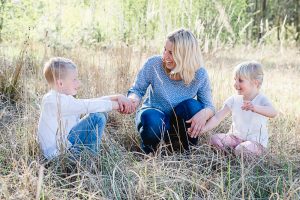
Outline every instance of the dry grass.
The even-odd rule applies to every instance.
[[[264,64],[266,77],[262,90],[273,102],[280,112],[278,117],[270,121],[270,147],[268,153],[264,156],[256,159],[246,160],[229,155],[225,156],[213,150],[206,144],[208,136],[202,137],[199,145],[188,155],[167,153],[163,145],[154,157],[149,157],[142,155],[139,148],[139,138],[134,126],[134,115],[124,116],[117,113],[111,113],[109,122],[103,142],[101,154],[97,158],[84,155],[79,162],[74,162],[66,157],[62,157],[50,162],[43,161],[36,139],[36,131],[39,114],[39,106],[41,97],[47,90],[46,84],[42,77],[42,63],[53,54],[66,56],[74,60],[79,66],[81,79],[84,84],[79,97],[89,97],[117,93],[125,93],[133,81],[138,69],[149,55],[154,53],[149,51],[143,53],[142,49],[121,46],[117,48],[89,50],[78,48],[69,51],[53,52],[34,46],[30,46],[25,55],[19,83],[18,95],[20,99],[11,103],[1,98],[0,107],[0,199],[166,199],[238,199],[242,198],[257,199],[300,199],[300,150],[299,146],[300,138],[300,94],[299,90],[300,70],[299,52],[295,49],[286,49],[281,51],[263,46],[255,48],[241,47],[216,52],[212,55],[205,55],[206,64],[212,83],[214,99],[217,108],[221,107],[224,100],[234,93],[231,74],[234,66],[245,59],[256,59]],[[1,70],[5,80],[17,64],[17,60],[20,50],[12,48],[4,52],[2,48],[0,62]],[[224,132],[228,129],[229,119],[228,119],[212,132]]]

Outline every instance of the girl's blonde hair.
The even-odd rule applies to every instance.
[[[52,85],[55,81],[56,80],[65,78],[65,77],[67,74],[67,70],[70,69],[76,69],[76,65],[69,59],[61,57],[54,57],[45,63],[43,71],[45,77],[48,83],[48,84]]]
[[[249,80],[257,80],[259,84],[259,88],[261,86],[263,82],[263,78],[264,74],[263,72],[262,65],[256,61],[245,61],[247,62],[243,62],[237,65],[234,71],[234,76],[237,77],[243,77]]]
[[[196,38],[190,30],[184,29],[180,29],[170,33],[167,37],[167,38],[173,45],[173,57],[176,64],[176,66],[174,70],[173,69],[173,73],[181,75],[180,76],[187,85],[191,83],[195,76],[195,73],[203,64],[201,52]]]

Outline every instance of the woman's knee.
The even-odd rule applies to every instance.
[[[137,126],[138,126],[138,130],[141,136],[143,143],[147,145],[151,145],[159,143],[163,135],[169,128],[169,121],[168,116],[167,116],[162,112],[155,109],[149,109],[144,111],[141,113],[139,122]]]
[[[204,105],[198,101],[194,99],[188,99],[180,103],[176,106],[174,110],[176,115],[185,119],[189,119],[195,115],[198,112],[204,108]]]
[[[169,122],[168,118],[163,112],[153,109],[148,109],[150,110],[146,110],[141,114],[140,119],[140,127],[143,127],[144,130],[147,129],[152,132],[156,132],[154,133],[165,131],[169,126]]]
[[[158,132],[151,132],[141,131],[140,134],[142,140],[145,145],[155,145],[159,143],[162,137],[162,133]]]

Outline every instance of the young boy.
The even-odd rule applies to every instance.
[[[130,109],[131,109],[131,103],[125,96],[121,95],[106,96],[104,97],[88,99],[79,99],[72,97],[77,94],[77,91],[80,86],[80,82],[78,79],[78,75],[75,64],[69,59],[58,57],[50,59],[44,66],[44,75],[51,89],[48,93],[44,95],[42,102],[41,112],[38,129],[38,140],[44,155],[48,159],[52,158],[64,152],[68,149],[73,150],[80,151],[84,148],[88,149],[94,153],[97,153],[101,138],[106,122],[106,112],[114,110],[124,111]],[[80,114],[89,114],[80,120]]]

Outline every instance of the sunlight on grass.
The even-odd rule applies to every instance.
[[[1,166],[0,175],[0,199],[27,199],[97,199],[105,198],[112,199],[230,199],[246,197],[251,199],[258,198],[265,199],[271,196],[282,199],[296,199],[300,198],[299,187],[300,165],[299,152],[300,114],[299,69],[299,56],[296,49],[286,49],[284,54],[267,47],[247,48],[237,47],[230,50],[224,50],[205,55],[205,64],[211,80],[214,102],[217,109],[221,108],[225,100],[234,93],[232,71],[235,65],[244,60],[253,59],[260,61],[264,66],[265,78],[262,90],[271,100],[280,113],[275,119],[270,120],[269,126],[270,140],[270,147],[267,154],[259,158],[250,160],[243,160],[232,155],[225,155],[212,149],[207,145],[208,135],[201,137],[199,146],[195,147],[190,155],[168,153],[163,144],[155,156],[143,156],[139,147],[139,138],[134,125],[134,114],[125,116],[115,113],[111,113],[102,146],[101,155],[92,158],[89,154],[84,155],[80,161],[75,162],[63,156],[53,161],[45,161],[42,157],[36,139],[36,129],[40,111],[39,106],[41,97],[47,90],[47,86],[42,76],[42,63],[54,53],[50,50],[35,57],[33,53],[29,51],[26,55],[24,64],[20,79],[19,99],[14,102],[1,101],[0,162]],[[78,97],[93,97],[107,94],[120,93],[126,94],[127,90],[133,82],[138,70],[148,56],[153,55],[153,51],[144,51],[140,48],[136,47],[119,46],[108,49],[91,50],[82,48],[78,48],[62,53],[67,57],[73,59],[78,66],[83,85]],[[12,73],[17,60],[18,53],[1,54],[1,62],[3,73],[7,75]],[[210,133],[227,131],[231,122],[229,117]],[[45,52],[44,48],[40,47],[40,52]],[[10,51],[19,52],[19,48]]]

